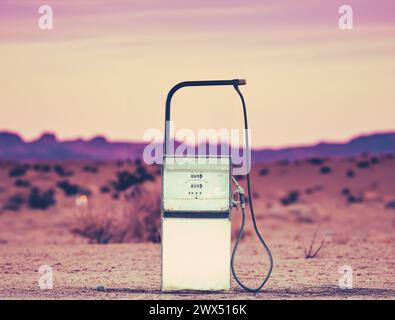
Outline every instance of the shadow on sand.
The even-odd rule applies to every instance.
[[[130,288],[105,288],[95,289],[96,291],[117,293],[134,294],[161,295],[176,295],[181,296],[196,295],[209,296],[207,295],[218,296],[236,296],[241,297],[254,296],[257,298],[265,298],[265,295],[269,295],[273,298],[320,298],[328,298],[332,297],[341,298],[364,297],[369,297],[373,298],[380,297],[390,297],[395,298],[395,289],[373,288],[364,288],[342,289],[332,286],[324,286],[322,287],[308,287],[296,290],[286,288],[280,289],[274,289],[264,290],[258,293],[250,293],[240,289],[234,289],[230,291],[175,291],[163,292],[159,290],[134,289]]]
[[[301,289],[296,290],[290,289],[277,289],[267,290],[259,294],[259,295],[267,293],[279,298],[294,297],[309,297],[313,298],[326,297],[328,298],[333,297],[341,297],[345,298],[350,297],[391,297],[395,297],[395,289],[373,288],[364,288],[342,289],[338,287],[332,286],[324,286],[322,287],[308,287]]]

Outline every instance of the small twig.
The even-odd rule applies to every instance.
[[[325,240],[322,240],[320,244],[317,248],[316,250],[313,250],[317,234],[317,230],[314,234],[308,250],[307,252],[306,247],[304,247],[305,260],[306,259],[315,258],[319,252],[323,247],[325,243]]]

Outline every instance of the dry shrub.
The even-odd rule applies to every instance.
[[[329,166],[322,166],[320,169],[320,173],[323,174],[328,174],[332,173],[332,168]]]
[[[110,217],[106,211],[99,214],[94,214],[95,210],[94,212],[90,207],[83,211],[78,214],[77,219],[76,227],[72,229],[72,232],[85,238],[89,239],[89,243],[95,243],[104,244],[109,243],[113,238],[113,218]]]
[[[300,195],[298,191],[294,190],[288,193],[288,195],[280,199],[281,204],[284,206],[286,206],[297,203],[299,200]]]
[[[79,209],[76,215],[76,226],[72,232],[88,239],[90,243],[104,243],[147,242],[152,242],[156,243],[160,242],[160,199],[159,194],[149,192],[141,186],[134,186],[129,194],[125,194],[116,205],[105,208],[102,206],[93,207],[91,204],[84,208]]]
[[[9,176],[12,177],[21,177],[25,175],[26,173],[26,168],[23,167],[18,165],[19,166],[17,166],[13,168],[9,171]]]
[[[394,200],[387,202],[386,207],[388,209],[395,209],[395,200]]]
[[[33,209],[46,210],[50,207],[56,204],[55,193],[55,191],[51,188],[47,190],[41,190],[40,188],[34,187],[30,189],[30,193],[28,199],[28,204],[30,209]]]
[[[325,240],[322,240],[318,246],[315,246],[316,237],[317,235],[317,230],[314,234],[309,246],[308,247],[304,246],[304,251],[305,259],[308,259],[315,258],[323,247],[324,247],[325,243]]]
[[[26,201],[25,197],[20,193],[18,193],[9,197],[6,201],[2,209],[12,211],[19,211],[22,206]]]

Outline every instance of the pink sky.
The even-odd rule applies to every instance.
[[[363,132],[393,130],[395,114],[394,102],[395,46],[395,1],[318,1],[314,0],[266,1],[181,1],[135,1],[63,0],[51,1],[1,0],[0,5],[0,105],[1,109],[0,128],[19,132],[28,139],[37,136],[43,131],[56,131],[61,138],[82,137],[104,134],[112,139],[140,140],[147,128],[163,128],[165,95],[172,85],[182,80],[232,78],[239,77],[246,78],[249,84],[243,88],[248,104],[253,144],[257,146],[277,146],[308,143],[320,140],[342,140]],[[238,128],[242,125],[239,101],[231,89],[186,90],[175,97],[173,112],[177,127],[206,128]],[[43,4],[52,5],[54,12],[54,30],[42,31],[37,27],[38,7]],[[338,9],[341,4],[351,4],[354,14],[354,30],[341,31],[337,25],[339,16]]]

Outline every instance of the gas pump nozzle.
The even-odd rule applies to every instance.
[[[232,179],[236,186],[236,191],[239,195],[240,203],[240,205],[244,210],[245,206],[245,192],[244,190],[237,181],[234,177],[233,175],[232,178]]]

